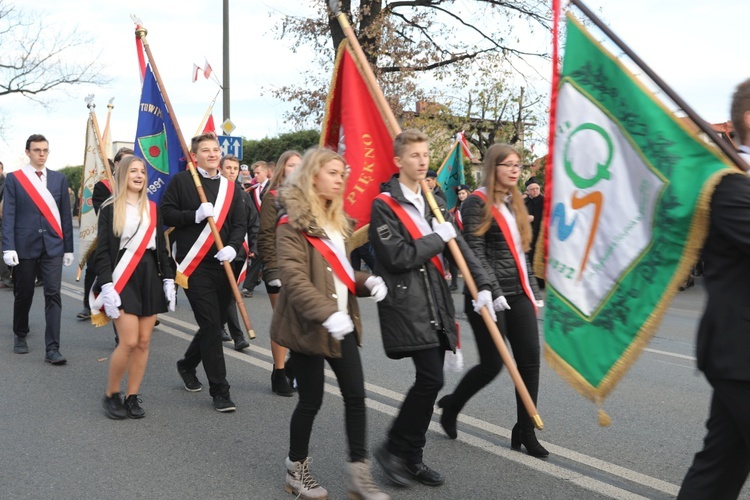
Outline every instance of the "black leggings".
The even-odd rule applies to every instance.
[[[540,349],[537,320],[533,304],[525,294],[511,296],[505,296],[512,309],[497,313],[498,320],[497,324],[501,332],[510,343],[519,372],[535,404],[538,394],[540,363]],[[501,370],[503,365],[502,359],[481,316],[474,312],[470,297],[466,295],[466,313],[473,330],[481,362],[469,370],[459,383],[450,399],[450,406],[459,412],[470,398],[495,378]],[[518,422],[525,428],[533,428],[532,422],[517,392],[516,393]]]
[[[356,334],[353,332],[345,336],[341,344],[342,358],[326,358],[322,356],[310,356],[291,351],[291,358],[295,368],[299,400],[291,419],[290,428],[290,444],[289,457],[292,462],[304,460],[308,455],[309,442],[315,417],[321,407],[324,393],[324,361],[327,361],[336,376],[345,405],[345,423],[351,462],[360,462],[366,458],[366,426],[365,393],[362,366],[356,339]]]

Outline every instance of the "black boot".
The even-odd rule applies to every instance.
[[[445,395],[437,402],[437,406],[443,410],[440,419],[440,423],[447,435],[451,439],[457,439],[457,417],[460,411],[451,404],[451,399],[452,395]]]
[[[289,397],[293,396],[294,391],[292,390],[286,377],[284,369],[276,369],[274,368],[272,372],[272,391],[277,394],[281,396]]]
[[[522,427],[521,423],[516,423],[512,429],[511,440],[511,448],[517,451],[521,451],[521,444],[525,447],[529,455],[539,458],[545,458],[549,456],[549,452],[537,441],[533,427],[526,428],[526,426]]]

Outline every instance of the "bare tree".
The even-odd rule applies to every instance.
[[[6,0],[0,0],[0,80],[0,96],[15,94],[24,96],[46,106],[43,94],[54,89],[64,89],[70,85],[89,84],[105,84],[109,81],[101,75],[102,68],[93,56],[89,61],[79,62],[81,49],[92,44],[93,40],[75,27],[66,31],[57,26],[49,26],[45,24],[42,17],[34,17],[25,13]]]
[[[548,30],[551,22],[548,2],[541,0],[476,0],[459,2],[452,0],[340,0],[341,11],[351,20],[363,48],[394,111],[400,113],[407,101],[424,99],[425,87],[419,83],[420,75],[429,75],[433,82],[451,78],[457,73],[466,72],[484,58],[483,64],[501,64],[512,69],[514,63],[529,59],[549,57],[543,53],[528,52],[521,49],[519,30],[525,35],[539,29]],[[322,115],[325,95],[336,49],[344,37],[337,20],[332,17],[325,0],[313,0],[318,15],[314,18],[291,15],[284,15],[277,33],[281,37],[289,38],[293,48],[301,46],[311,47],[315,56],[314,62],[325,78],[309,78],[306,85],[281,87],[271,91],[276,97],[300,103],[288,117],[300,124],[310,119],[319,120]]]

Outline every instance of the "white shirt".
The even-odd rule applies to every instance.
[[[197,167],[197,171],[199,172],[202,177],[214,180],[219,178],[221,177],[220,172],[218,169],[216,174],[212,176],[209,175],[208,172],[201,167]]]
[[[126,247],[138,230],[141,223],[141,219],[140,204],[135,205],[128,202],[126,205],[126,219],[122,234],[120,238],[120,244],[119,249],[121,250]],[[155,230],[146,248],[151,250],[156,249]],[[146,225],[149,221],[147,215],[142,222]]]
[[[348,289],[345,283],[339,279],[335,272],[333,274],[336,295],[337,299],[337,307],[340,312],[348,313]],[[333,244],[342,254],[346,254],[345,245],[343,236],[340,232],[327,227],[322,227]]]
[[[416,193],[406,186],[403,183],[399,182],[403,194],[407,201],[411,202],[417,209],[424,218],[425,208],[425,201],[422,195],[421,187],[418,183],[418,188]]]
[[[40,170],[43,174],[39,178],[41,182],[43,187],[46,188],[47,186],[47,170],[45,166]],[[32,178],[38,177],[36,175],[37,170],[29,164],[23,168],[31,174]]]

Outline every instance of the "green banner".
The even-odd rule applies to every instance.
[[[548,242],[546,273],[548,288],[545,318],[545,356],[552,367],[586,397],[598,402],[609,394],[655,333],[662,315],[696,259],[707,230],[709,200],[715,185],[724,174],[735,171],[716,149],[709,146],[687,122],[675,116],[616,58],[606,50],[569,14],[563,67],[558,92],[554,149],[549,218],[544,229]]]

